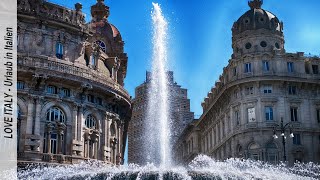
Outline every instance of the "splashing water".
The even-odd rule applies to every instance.
[[[156,164],[160,164],[160,166],[166,167],[170,166],[171,162],[170,151],[170,130],[169,99],[167,71],[167,22],[162,13],[160,6],[156,3],[152,3],[153,5],[152,19],[153,23],[153,51],[152,66],[150,86],[148,90],[148,100],[147,119],[145,122],[146,131],[145,132],[145,137],[147,137],[144,143],[145,145],[144,149],[147,154],[147,158],[146,162],[148,162]]]
[[[289,180],[295,180],[299,179],[304,180],[320,179],[320,166],[312,163],[304,164],[295,164],[295,166],[289,168],[283,164],[277,165],[272,165],[258,161],[239,159],[229,159],[222,162],[216,161],[205,155],[199,155],[190,163],[188,167],[173,167],[168,170],[165,168],[159,168],[151,164],[140,166],[133,164],[126,166],[112,167],[97,161],[85,162],[79,164],[51,167],[37,167],[26,170],[20,170],[18,173],[18,178],[30,180],[36,179],[73,180],[79,179],[96,180],[143,180],[156,179],[173,180],[209,180],[214,179],[239,180],[265,179],[272,180],[282,179]]]

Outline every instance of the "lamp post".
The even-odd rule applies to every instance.
[[[286,153],[286,143],[285,139],[286,139],[285,133],[286,129],[289,129],[290,134],[289,135],[290,138],[293,138],[294,136],[292,132],[292,127],[291,122],[289,122],[284,125],[283,123],[283,119],[281,116],[281,121],[280,125],[276,124],[276,126],[280,126],[280,130],[281,132],[280,136],[282,136],[283,152],[283,161],[285,162],[287,160]],[[275,139],[279,138],[278,137],[276,133],[276,129],[274,126],[273,133],[273,138]]]

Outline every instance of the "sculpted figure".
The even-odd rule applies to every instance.
[[[35,50],[36,54],[40,55],[41,54],[44,52],[45,48],[43,45],[43,35],[41,31],[37,31],[34,35],[34,38],[32,42],[32,47],[36,49]]]

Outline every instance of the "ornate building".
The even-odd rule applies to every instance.
[[[221,160],[231,157],[250,158],[275,163],[286,160],[292,165],[295,161],[306,162],[320,162],[320,76],[319,72],[320,58],[316,57],[305,56],[303,52],[293,53],[286,53],[284,46],[283,24],[274,14],[261,8],[263,0],[249,0],[250,9],[235,22],[232,28],[232,42],[233,54],[227,66],[223,69],[223,73],[202,104],[203,112],[199,120],[188,126],[180,138],[175,147],[176,156],[180,163],[187,163],[197,154],[205,154]]]
[[[92,22],[85,23],[81,4],[75,4],[75,9],[70,9],[42,0],[18,0],[18,80],[17,84],[18,94],[18,163],[38,162],[59,163],[76,163],[83,160],[96,159],[113,164],[122,164],[126,141],[127,126],[131,116],[131,102],[129,94],[124,88],[124,79],[126,75],[127,63],[127,56],[123,49],[124,43],[117,28],[108,22],[109,7],[105,5],[103,0],[99,0],[91,8]]]
[[[145,133],[147,113],[148,101],[148,88],[150,87],[151,79],[151,73],[147,71],[146,76],[146,81],[135,89],[135,97],[132,102],[132,115],[131,120],[129,124],[128,137],[128,162],[131,163],[143,164],[147,163],[144,151],[144,143],[147,138]],[[173,75],[173,71],[168,71],[167,76],[169,80],[169,84],[168,89],[170,92],[170,112],[172,119],[172,129],[174,130],[172,136],[172,141],[175,141],[180,135],[184,128],[193,120],[194,114],[193,112],[190,112],[190,101],[187,96],[187,89],[184,89],[174,81]]]

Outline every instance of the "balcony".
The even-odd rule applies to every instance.
[[[110,77],[104,75],[104,74],[97,71],[89,68],[90,67],[85,67],[69,62],[61,60],[56,59],[56,58],[36,56],[24,56],[20,54],[18,54],[18,68],[19,70],[23,68],[24,67],[30,68],[34,68],[48,72],[52,71],[62,73],[66,75],[71,75],[77,77],[81,77],[97,83],[101,84],[105,86],[113,91],[115,91],[122,96],[129,102],[130,102],[130,97],[127,91]]]

